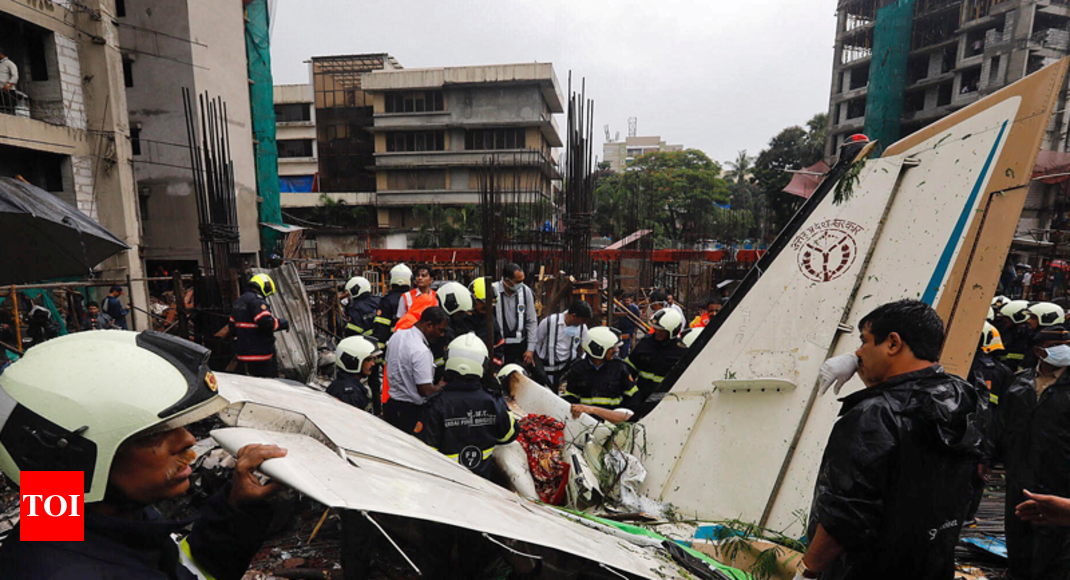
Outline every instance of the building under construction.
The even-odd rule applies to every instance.
[[[1070,0],[841,0],[838,6],[826,157],[832,157],[847,137],[861,132],[888,145],[1066,56],[1070,50]],[[1012,263],[1027,262],[1038,268],[1067,250],[1064,230],[1067,225],[1070,149],[1064,89],[1043,144],[1028,197],[1011,252]]]

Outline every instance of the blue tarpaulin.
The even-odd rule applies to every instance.
[[[314,192],[315,179],[315,175],[306,175],[302,176],[279,176],[280,188],[281,192],[310,193]]]

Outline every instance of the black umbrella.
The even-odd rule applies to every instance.
[[[94,266],[129,246],[83,213],[50,193],[20,180],[0,177],[0,231],[4,237],[0,241],[0,284],[17,284],[61,277],[89,275]]]

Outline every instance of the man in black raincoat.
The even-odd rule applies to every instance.
[[[938,362],[944,338],[944,324],[932,308],[916,300],[904,300],[877,307],[859,322],[862,344],[856,352],[857,372],[867,388],[845,397],[819,469],[808,532],[809,546],[796,577],[831,579],[953,579],[954,550],[978,480],[976,473],[981,457],[982,435],[978,422],[979,392],[962,379],[946,374]]]
[[[1005,520],[1010,577],[1016,580],[1029,579],[1070,579],[1070,527],[1040,527],[1015,516],[1015,507],[1026,500],[1025,491],[1066,497],[1070,495],[1070,374],[1064,371],[1070,363],[1070,333],[1061,326],[1043,328],[1035,337],[1035,354],[1041,359],[1037,367],[1018,373],[997,407],[1002,428],[995,441],[996,458],[1004,462],[1007,475],[1007,486]]]

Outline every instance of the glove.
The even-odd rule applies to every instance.
[[[279,331],[288,331],[290,328],[290,324],[287,320],[279,318],[278,320],[279,326]],[[837,391],[838,393],[838,388]]]
[[[843,385],[853,377],[858,369],[858,359],[856,355],[852,353],[831,358],[824,362],[819,371],[819,378],[820,392],[823,396],[832,386],[836,395],[838,395]]]

